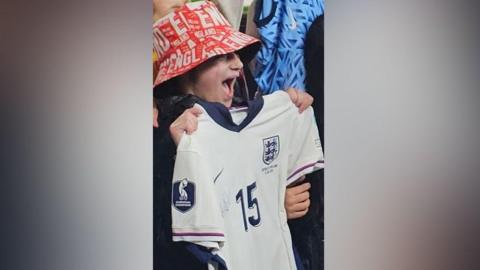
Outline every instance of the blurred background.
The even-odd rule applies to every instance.
[[[325,182],[325,270],[478,269],[480,214],[478,210],[480,130],[479,51],[479,4],[473,1],[327,1],[325,21],[325,146],[326,159]],[[0,10],[0,48],[2,140],[2,243],[0,269],[152,269],[152,229],[151,26],[152,4],[147,1],[46,1],[29,3],[7,0]]]

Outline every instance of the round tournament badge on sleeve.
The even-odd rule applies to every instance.
[[[172,188],[172,203],[175,209],[183,213],[187,212],[194,206],[195,202],[195,184],[186,178],[182,179],[182,180],[174,182]]]

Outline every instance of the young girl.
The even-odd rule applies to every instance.
[[[161,20],[154,23],[154,48],[158,58],[155,66],[158,71],[154,85],[154,94],[161,103],[159,127],[154,130],[154,210],[155,214],[154,225],[155,242],[154,255],[155,269],[201,269],[206,266],[199,264],[186,249],[185,244],[171,243],[171,192],[174,158],[177,144],[184,132],[188,134],[194,132],[197,126],[197,116],[202,112],[192,106],[197,99],[220,103],[230,108],[233,104],[235,82],[241,74],[244,63],[248,63],[258,50],[260,45],[258,40],[232,29],[214,6],[209,4],[204,8],[198,9],[195,14],[200,18],[195,25],[189,25],[189,18],[173,17],[171,12]],[[308,183],[286,190],[286,206],[288,218],[302,217],[308,210],[309,202]],[[286,90],[301,112],[312,103],[313,99],[308,94],[291,89]],[[154,11],[177,9],[160,5]],[[192,7],[201,4],[195,3]]]

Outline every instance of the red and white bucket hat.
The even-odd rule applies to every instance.
[[[214,56],[221,55],[237,51],[240,57],[245,63],[251,60],[260,48],[260,41],[250,36],[235,30],[231,26],[217,8],[214,3],[208,1],[204,2],[198,2],[188,3],[158,20],[153,25],[153,40],[154,50],[158,58],[154,64],[158,72],[154,82],[154,87],[172,78],[185,73]]]

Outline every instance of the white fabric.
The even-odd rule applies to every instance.
[[[227,19],[230,23],[233,28],[237,30],[239,30],[243,9],[244,0],[234,0],[236,1],[228,0],[211,0],[215,3],[216,3],[222,13]]]
[[[263,270],[267,269],[284,270],[296,269],[284,205],[285,187],[301,176],[323,167],[323,155],[312,107],[301,114],[284,91],[278,91],[270,95],[264,96],[263,108],[249,124],[239,132],[230,131],[219,125],[205,111],[199,118],[198,130],[191,135],[183,135],[178,147],[173,182],[186,179],[195,185],[195,202],[192,208],[184,212],[179,211],[172,205],[173,241],[187,241],[205,246],[224,259],[229,270]],[[278,150],[276,158],[267,165],[264,160],[266,148],[264,139],[277,136],[278,140],[272,139],[268,140],[279,144],[271,149]],[[245,215],[242,211],[242,199]]]

